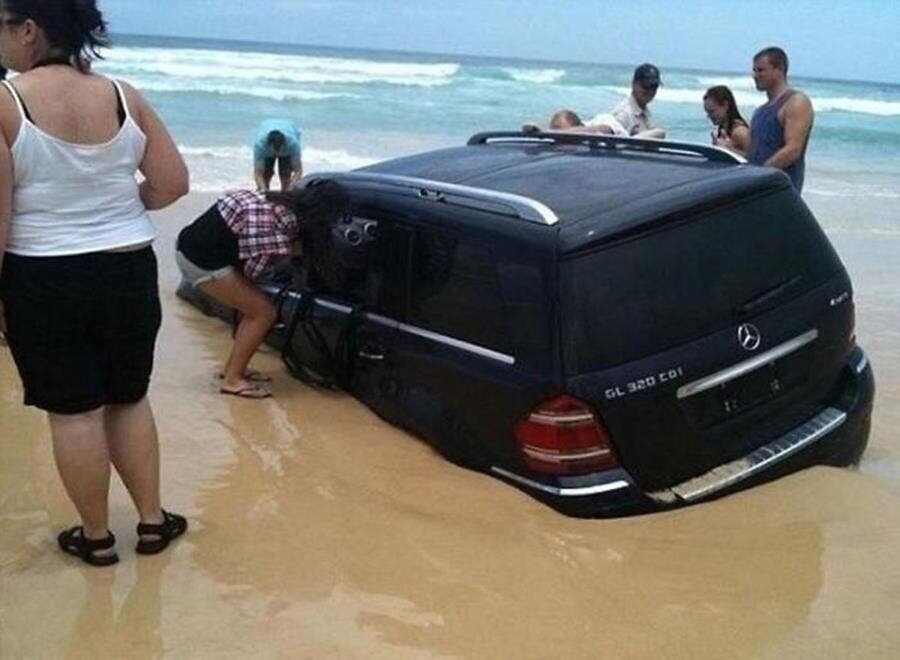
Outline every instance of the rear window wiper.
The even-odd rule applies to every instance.
[[[793,277],[778,284],[735,308],[735,313],[741,316],[749,314],[770,302],[801,282],[803,278],[800,274]]]

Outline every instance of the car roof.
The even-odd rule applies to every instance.
[[[586,241],[593,241],[650,219],[720,199],[730,199],[789,185],[787,178],[777,170],[732,162],[718,162],[686,153],[669,153],[624,149],[598,149],[585,145],[522,140],[484,143],[436,150],[382,162],[357,171],[410,177],[523,196],[544,204],[556,214],[563,250],[575,249]]]

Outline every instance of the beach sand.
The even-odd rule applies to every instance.
[[[167,552],[150,558],[134,555],[136,517],[121,483],[113,481],[110,524],[119,537],[120,565],[104,569],[90,568],[56,549],[55,533],[76,520],[54,469],[44,415],[21,405],[21,387],[6,349],[0,356],[0,657],[254,657],[708,658],[897,657],[900,652],[900,315],[900,235],[854,232],[834,207],[812,204],[855,280],[858,336],[875,366],[878,391],[870,446],[860,470],[814,468],[720,500],[668,513],[618,520],[568,520],[496,479],[455,467],[415,438],[386,424],[348,395],[313,390],[288,376],[271,350],[263,350],[253,365],[275,376],[273,399],[250,401],[218,395],[213,376],[229,345],[229,328],[174,297],[177,278],[170,245],[178,228],[205,208],[211,197],[194,194],[157,216],[164,318],[151,394],[161,434],[165,506],[188,515],[192,529]]]

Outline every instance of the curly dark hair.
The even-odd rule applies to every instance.
[[[269,201],[289,208],[297,217],[301,230],[308,227],[323,225],[329,225],[335,222],[342,216],[349,212],[350,206],[350,198],[348,193],[342,185],[332,179],[315,180],[303,187],[295,188],[282,192],[269,192],[265,195]]]
[[[282,192],[268,192],[266,196],[269,201],[290,209],[296,217],[299,228],[303,254],[300,265],[304,274],[300,278],[316,289],[335,294],[344,292],[350,284],[354,274],[342,258],[334,237],[335,230],[351,212],[351,198],[346,189],[333,179],[312,180],[306,186]]]

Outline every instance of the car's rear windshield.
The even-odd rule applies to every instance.
[[[747,315],[749,310],[762,311],[817,286],[843,267],[809,210],[792,189],[783,190],[747,199],[702,214],[676,220],[657,229],[564,258],[560,264],[561,316],[565,369],[568,374],[586,373],[639,359],[714,332]]]

